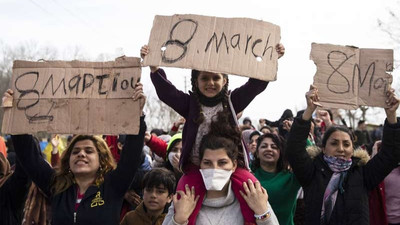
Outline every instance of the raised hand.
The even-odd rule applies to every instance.
[[[143,59],[149,54],[150,50],[151,49],[147,46],[149,45],[145,45],[141,47],[140,54],[141,58]],[[150,66],[151,73],[152,71],[153,73],[158,70],[158,67],[152,66]]]
[[[134,101],[139,101],[140,105],[140,109],[142,112],[146,101],[146,96],[144,95],[143,88],[143,84],[139,82],[135,86],[134,93],[132,97]]]
[[[302,116],[303,120],[310,120],[312,116],[313,113],[317,107],[319,103],[318,104],[319,99],[318,94],[318,90],[316,86],[312,85],[310,85],[310,88],[308,92],[306,92],[306,95],[305,95],[307,103],[307,107]]]
[[[387,96],[386,103],[388,107],[389,108],[385,108],[385,112],[387,116],[387,119],[389,123],[393,124],[397,123],[396,110],[398,109],[400,100],[396,97],[394,90],[395,89],[390,89],[386,94]]]
[[[4,94],[2,98],[2,107],[8,108],[6,107],[12,107],[13,99],[13,91],[10,89],[8,89]]]
[[[285,53],[285,47],[280,43],[275,46],[277,47],[275,47],[278,54],[278,59],[282,57]]]

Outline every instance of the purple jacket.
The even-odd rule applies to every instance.
[[[164,70],[158,68],[157,72],[151,73],[151,79],[155,87],[159,99],[169,106],[186,119],[183,129],[182,139],[181,165],[183,169],[189,162],[189,158],[194,145],[199,126],[194,122],[199,116],[200,110],[197,101],[191,92],[187,94],[177,89],[167,78]],[[231,99],[235,112],[240,112],[244,110],[257,95],[264,91],[268,84],[268,82],[250,78],[245,84],[231,92]],[[235,124],[233,117],[230,123]]]

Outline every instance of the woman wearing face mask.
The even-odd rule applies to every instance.
[[[285,155],[285,144],[283,138],[272,133],[268,133],[260,136],[257,140],[257,145],[255,153],[255,158],[252,165],[252,171],[263,187],[268,191],[269,197],[269,201],[274,210],[281,225],[293,225],[294,223],[293,219],[295,214],[297,196],[300,185],[294,174],[289,171],[287,161]]]
[[[179,162],[181,153],[182,145],[182,133],[178,133],[171,137],[171,139],[168,144],[167,147],[166,152],[167,150],[166,157],[165,166],[166,168],[174,173],[176,180],[177,183],[182,175],[182,173],[179,168]]]
[[[311,86],[310,91],[306,93],[307,107],[301,117],[296,118],[292,126],[287,142],[287,152],[290,165],[304,190],[305,208],[305,224],[328,224],[332,225],[341,224],[368,225],[369,221],[368,192],[376,187],[397,165],[400,160],[400,122],[396,115],[396,111],[399,105],[399,101],[395,96],[393,89],[387,92],[387,96],[385,112],[387,117],[385,123],[381,151],[364,165],[360,165],[360,159],[353,156],[354,137],[347,127],[332,125],[325,133],[322,140],[322,152],[313,159],[306,152],[306,142],[310,126],[311,117],[316,107],[314,102],[318,101],[318,92],[315,86]]]
[[[245,224],[244,218],[241,212],[239,202],[232,190],[232,180],[235,179],[231,175],[237,170],[239,165],[244,165],[238,161],[238,149],[236,144],[230,139],[223,137],[216,136],[212,134],[207,134],[202,140],[200,146],[200,172],[204,181],[190,188],[187,184],[184,191],[180,190],[173,198],[173,204],[170,208],[163,224],[166,225],[187,224],[188,220],[194,209],[199,198],[194,191],[201,186],[207,190],[198,215],[194,224],[224,224],[241,225]],[[250,180],[242,184],[244,191],[239,193],[243,198],[246,204],[254,211],[257,224],[279,224],[273,211],[268,202],[268,194],[258,181],[254,183]]]
[[[231,92],[228,92],[228,86],[229,80],[226,74],[203,71],[192,70],[191,78],[192,88],[192,92],[187,94],[177,89],[168,79],[164,70],[157,67],[150,67],[151,73],[151,79],[155,87],[158,97],[165,103],[185,118],[186,122],[183,128],[183,138],[180,165],[184,173],[177,185],[177,190],[185,190],[185,185],[193,186],[201,181],[201,175],[198,170],[200,165],[199,148],[201,138],[210,131],[210,123],[214,120],[227,125],[233,130],[238,129],[235,122],[236,112],[240,112],[244,110],[257,95],[264,91],[268,84],[268,82],[250,78],[247,83]],[[250,172],[247,171],[242,173],[239,178],[243,178],[243,180],[238,179],[238,183],[234,183],[233,188],[238,195],[236,188],[242,189],[241,185],[242,181],[249,179],[256,180]],[[247,222],[254,223],[253,211],[244,203],[241,208]],[[199,204],[189,220],[189,225],[194,224],[199,208],[200,210],[202,198],[200,198]],[[283,55],[285,50],[282,44],[278,44],[275,48],[279,58]],[[146,45],[141,48],[141,55],[143,59],[149,53],[150,49]],[[197,189],[197,193],[204,197],[206,189]],[[242,204],[244,202],[240,195],[237,196]],[[241,149],[242,157],[246,156]],[[240,140],[236,145],[241,146]],[[233,176],[238,175],[234,172]],[[232,104],[229,104],[230,99]]]

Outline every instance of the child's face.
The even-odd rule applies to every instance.
[[[198,88],[203,95],[210,98],[214,97],[219,93],[220,93],[222,89],[227,82],[227,81],[223,76],[222,74],[201,71],[197,79],[198,87]]]
[[[166,204],[171,202],[172,198],[172,194],[168,194],[168,189],[163,186],[165,185],[159,185],[158,187],[146,188],[144,188],[143,193],[143,200],[144,204],[149,212],[158,212],[163,210]]]

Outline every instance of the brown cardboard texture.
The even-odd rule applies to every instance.
[[[25,61],[14,61],[11,89],[14,91],[13,108],[5,108],[2,132],[10,134],[33,133],[41,131],[58,134],[137,134],[139,130],[139,123],[140,109],[139,102],[132,100],[135,85],[141,76],[140,58],[123,57],[109,62],[58,61],[35,62]]]
[[[344,46],[328,44],[322,44],[312,43],[312,48],[310,57],[317,66],[317,71],[314,77],[314,85],[318,88],[320,101],[324,108],[356,109],[360,106],[387,107],[385,103],[386,98],[385,93],[390,87],[392,80],[392,76],[385,71],[393,71],[393,50],[387,49],[361,49],[351,46]]]
[[[276,80],[278,55],[275,48],[276,44],[280,43],[280,27],[271,23],[247,18],[226,18],[212,17],[187,14],[189,15],[155,16],[148,45],[150,49],[150,53],[144,59],[143,65],[148,66],[161,66],[185,68],[245,76],[267,81],[272,81]]]

